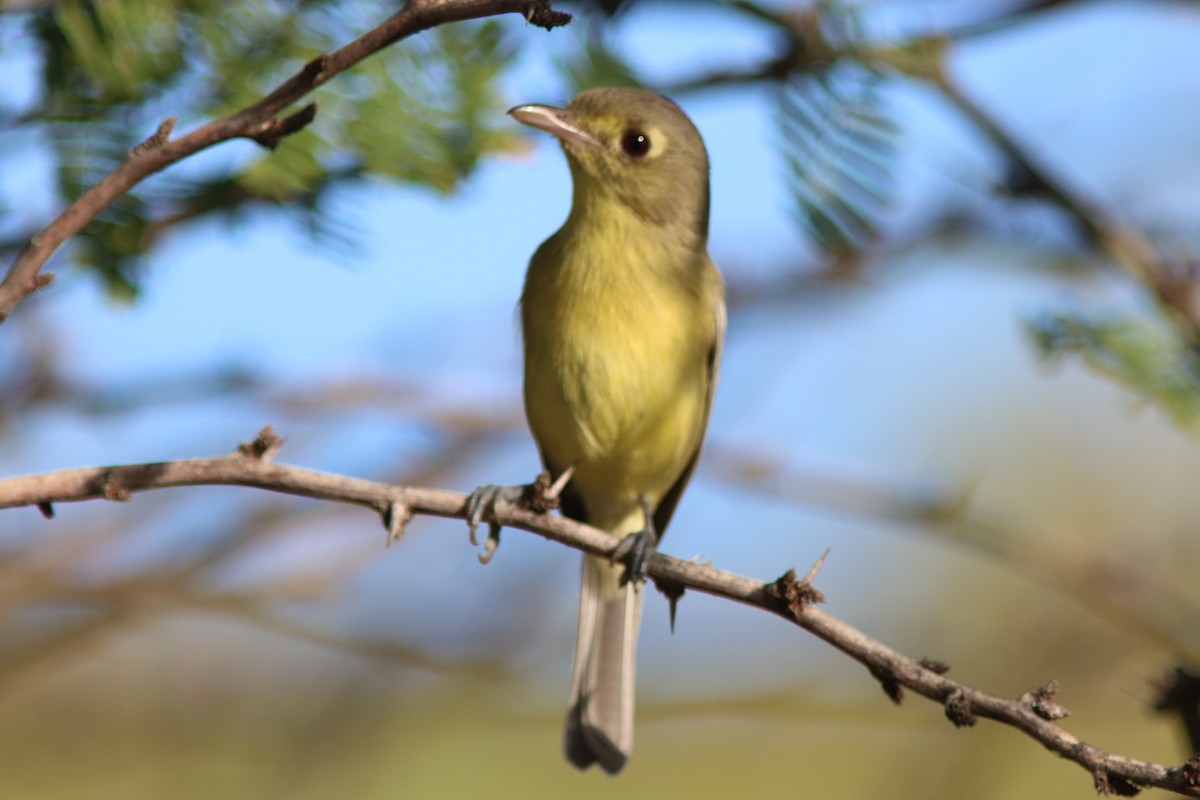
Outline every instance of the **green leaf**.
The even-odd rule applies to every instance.
[[[628,86],[639,87],[643,85],[628,62],[612,49],[605,33],[606,29],[602,24],[594,24],[579,27],[579,47],[570,58],[563,60],[560,64],[576,91],[602,86]]]
[[[883,90],[884,76],[850,61],[841,61],[817,72],[790,76],[778,89],[777,123],[791,192],[798,220],[820,251],[833,258],[847,257],[878,239],[881,218],[893,201],[892,185],[898,129],[887,108]]]
[[[1145,399],[1159,405],[1179,427],[1194,428],[1200,420],[1200,355],[1180,339],[1162,320],[1130,316],[1092,317],[1069,313],[1049,313],[1027,321],[1027,328],[1042,354],[1050,359],[1076,354],[1093,370],[1119,382]]]
[[[898,128],[886,103],[886,76],[849,54],[865,36],[856,8],[839,0],[818,0],[819,30],[811,33],[815,41],[796,41],[792,45],[806,52],[814,48],[827,56],[804,72],[792,71],[775,88],[778,103],[777,124],[797,219],[821,252],[834,259],[847,258],[878,240],[882,217],[893,201],[893,178]],[[764,10],[767,18],[779,25],[785,23]],[[738,4],[744,11],[754,8],[749,4]]]

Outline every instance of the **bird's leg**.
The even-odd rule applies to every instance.
[[[639,498],[644,513],[644,527],[640,530],[625,536],[614,550],[611,557],[612,562],[622,562],[627,566],[620,583],[624,585],[632,581],[641,581],[645,576],[649,558],[656,551],[659,536],[654,526],[653,513],[649,499],[644,495]]]
[[[574,467],[569,467],[552,483],[549,471],[542,472],[533,483],[524,485],[486,485],[478,487],[468,497],[465,504],[465,515],[469,528],[469,537],[472,545],[478,545],[476,530],[486,515],[493,518],[488,520],[489,532],[484,544],[484,552],[478,556],[482,564],[488,563],[498,548],[501,526],[493,517],[498,503],[506,503],[542,514],[557,507],[559,496],[574,471]]]

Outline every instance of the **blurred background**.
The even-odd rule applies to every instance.
[[[672,94],[696,121],[711,150],[713,196],[710,250],[729,283],[731,326],[706,454],[661,549],[767,581],[832,551],[818,579],[829,611],[908,655],[950,662],[953,678],[1010,697],[1057,677],[1071,732],[1106,750],[1174,765],[1191,754],[1178,715],[1153,712],[1168,670],[1200,661],[1199,375],[1193,332],[1120,267],[1086,222],[1138,230],[1162,262],[1190,281],[1200,227],[1200,4],[1162,1],[623,2],[570,3],[574,24],[548,33],[514,16],[444,27],[396,44],[317,91],[318,120],[270,154],[248,141],[224,144],[154,176],[107,210],[50,263],[57,282],[23,303],[0,331],[0,475],[226,454],[269,422],[287,439],[278,461],[371,479],[461,490],[530,480],[540,468],[523,420],[515,306],[528,256],[565,218],[571,190],[562,154],[503,115],[517,102],[565,102],[582,86],[637,82]],[[724,796],[785,791],[816,797],[1094,797],[1090,776],[1016,732],[990,723],[955,731],[938,706],[915,697],[896,709],[862,667],[768,614],[689,593],[671,635],[664,598],[650,593],[640,642],[636,756],[620,779],[574,772],[560,752],[574,632],[578,553],[511,531],[490,566],[479,566],[462,522],[416,519],[392,548],[371,512],[246,489],[219,487],[149,491],[126,503],[59,504],[51,521],[29,507],[0,512],[0,795],[13,798],[556,797]],[[0,244],[7,265],[24,242],[172,114],[182,132],[251,103],[317,53],[346,43],[395,12],[393,2],[4,0],[0,5]]]

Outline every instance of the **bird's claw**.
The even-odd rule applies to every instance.
[[[653,517],[649,502],[646,498],[642,498],[642,504],[645,516],[645,526],[640,530],[624,537],[612,553],[611,559],[614,563],[621,562],[627,565],[620,582],[623,587],[631,581],[640,582],[645,578],[649,560],[656,550],[659,537],[654,525]]]
[[[478,546],[476,531],[486,512],[493,510],[501,486],[493,485],[485,485],[476,488],[468,497],[465,504],[465,517],[468,524],[470,543],[474,546]]]
[[[476,533],[485,516],[492,515],[498,502],[518,503],[526,496],[528,487],[521,485],[514,486],[486,485],[479,487],[468,496],[465,506],[465,515],[469,530],[469,541],[474,546],[480,546]],[[484,552],[478,556],[481,563],[486,564],[491,560],[499,545],[501,525],[493,519],[488,520],[489,533],[484,543]]]
[[[497,523],[493,522],[489,524],[489,531],[488,536],[484,543],[484,552],[477,555],[479,562],[484,565],[489,564],[500,544],[500,538],[501,526]]]
[[[650,556],[656,551],[657,543],[657,536],[653,529],[648,527],[623,538],[611,555],[611,560],[615,563],[624,563],[626,568],[620,580],[622,586],[632,581],[639,582],[645,578]]]
[[[479,555],[480,562],[486,564],[490,561],[499,545],[501,526],[495,519],[494,511],[498,503],[506,503],[528,509],[538,513],[545,513],[558,507],[560,495],[575,470],[569,466],[556,480],[552,480],[549,472],[542,472],[530,485],[486,485],[478,487],[467,498],[464,509],[469,529],[469,540],[473,546],[480,546],[475,531],[487,515],[492,518],[488,520],[489,532],[484,544],[484,552]]]

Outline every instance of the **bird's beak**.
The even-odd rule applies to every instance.
[[[596,138],[578,126],[572,114],[568,109],[539,104],[528,104],[515,107],[506,112],[522,124],[548,132],[566,143],[586,147],[597,147],[601,144]]]

